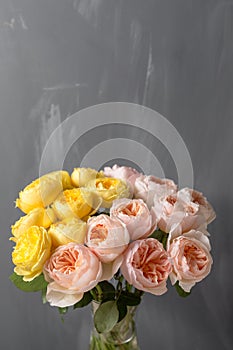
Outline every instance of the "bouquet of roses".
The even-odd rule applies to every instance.
[[[9,277],[17,287],[25,291],[42,291],[43,301],[59,308],[60,313],[65,313],[71,306],[75,309],[96,300],[98,307],[94,319],[96,329],[100,333],[111,330],[114,326],[126,317],[129,307],[138,305],[144,292],[161,295],[167,291],[167,283],[168,277],[181,296],[187,296],[194,285],[204,279],[210,273],[212,262],[207,226],[215,217],[214,209],[201,193],[189,188],[178,189],[174,181],[145,175],[129,167],[115,165],[98,172],[89,168],[75,168],[70,176],[67,171],[56,171],[42,176],[27,186],[19,194],[16,204],[25,214],[12,227],[12,239],[15,243],[12,254],[12,260],[15,266],[14,273]]]

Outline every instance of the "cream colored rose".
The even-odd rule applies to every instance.
[[[55,247],[67,244],[71,242],[82,243],[84,243],[87,230],[87,226],[86,222],[83,221],[78,218],[74,217],[70,217],[51,225],[48,232],[51,236],[53,245]]]
[[[129,242],[130,237],[125,225],[119,220],[114,218],[110,218],[108,215],[102,214],[95,217],[90,218],[87,222],[87,226],[86,245],[91,248],[103,263],[108,263],[116,259],[126,248]]]
[[[42,273],[43,268],[44,264],[49,257],[51,253],[51,238],[45,228],[36,226],[32,226],[29,228],[17,238],[10,238],[17,243],[12,253],[12,262],[16,265],[14,269],[15,273],[19,275],[23,276],[24,281],[30,281]]]
[[[25,232],[29,227],[34,226],[41,226],[47,228],[54,222],[56,221],[56,217],[52,209],[50,208],[44,209],[46,208],[35,208],[26,215],[21,217],[15,224],[11,226],[12,232],[13,235],[18,238],[21,234]]]
[[[94,192],[85,188],[74,188],[72,189],[63,191],[59,196],[53,203],[51,206],[55,213],[57,217],[61,220],[66,219],[64,218],[75,216],[81,219],[96,212],[102,203],[102,199]]]
[[[77,187],[81,187],[85,186],[88,182],[97,178],[105,177],[104,176],[103,170],[99,172],[94,169],[90,168],[74,168],[74,169],[71,175],[72,184]]]
[[[173,268],[170,277],[173,286],[178,280],[180,285],[186,292],[190,292],[191,288],[198,282],[204,279],[210,272],[213,261],[210,252],[210,245],[208,237],[200,231],[191,230],[191,231],[173,239],[174,240],[169,239],[168,244],[168,253],[171,259]]]
[[[19,197],[16,201],[16,206],[20,208],[24,213],[27,213],[33,209],[39,207],[46,207],[50,205],[54,201],[61,191],[65,189],[72,188],[70,176],[68,172],[64,171],[56,171],[49,173],[40,177],[27,186],[19,193]]]
[[[128,198],[131,196],[129,187],[126,182],[120,179],[114,178],[109,178],[105,177],[107,178],[101,178],[93,180],[92,180],[85,186],[88,188],[93,191],[94,191],[102,198],[102,202],[101,206],[105,208],[109,208],[112,204],[113,200],[121,198]]]
[[[88,248],[83,245],[74,243],[68,243],[67,245],[59,246],[46,263],[44,267],[44,273],[45,277],[48,282],[46,298],[51,305],[52,306],[64,307],[73,305],[77,302],[82,299],[84,293],[90,290],[97,285],[101,278],[102,274],[102,267],[101,263],[95,254]]]

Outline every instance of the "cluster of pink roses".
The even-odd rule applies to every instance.
[[[48,282],[46,298],[53,306],[65,307],[73,305],[82,299],[85,292],[89,291],[101,281],[110,280],[119,269],[127,282],[137,289],[157,295],[161,295],[167,291],[166,285],[168,277],[174,285],[177,281],[184,291],[189,292],[194,285],[209,274],[212,262],[207,226],[215,217],[214,210],[206,199],[201,193],[187,188],[179,190],[173,181],[144,175],[132,168],[115,165],[111,168],[107,166],[104,170],[104,176],[111,178],[117,178],[126,182],[130,190],[129,198],[121,198],[113,200],[108,213],[99,211],[96,215],[90,217],[87,221],[87,229],[84,244],[72,242],[58,247],[45,263],[43,271],[45,278]],[[166,238],[165,245],[152,236],[155,231],[161,230]]]

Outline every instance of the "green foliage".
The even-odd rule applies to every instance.
[[[48,288],[43,288],[41,291],[41,295],[43,304],[47,303],[46,295],[47,289]]]
[[[87,305],[93,300],[93,298],[90,292],[85,292],[82,299],[73,306],[74,309],[79,308],[85,307]]]
[[[117,302],[117,306],[119,314],[118,322],[119,322],[126,316],[127,312],[127,305],[119,299]]]
[[[40,291],[46,289],[48,282],[45,281],[44,276],[43,274],[42,274],[35,278],[31,281],[30,282],[26,282],[23,280],[23,276],[20,276],[18,275],[14,272],[9,278],[14,284],[15,286],[23,291],[28,292],[35,292]]]
[[[141,297],[140,296],[135,294],[135,293],[128,292],[126,291],[122,291],[119,298],[120,303],[123,304],[130,306],[135,306],[139,305],[141,301]]]
[[[102,302],[106,301],[113,300],[115,299],[116,291],[113,285],[107,281],[101,281],[103,282],[99,282],[98,284],[102,291]]]
[[[179,295],[179,296],[184,297],[185,297],[189,296],[191,292],[188,292],[184,291],[182,287],[180,286],[178,280],[175,284],[175,286],[176,290]]]
[[[92,335],[91,340],[90,346],[90,350],[115,350],[116,348],[117,347],[113,344],[107,343],[108,342],[103,342],[103,340],[97,336]],[[124,349],[126,349],[125,344],[124,345]],[[130,350],[128,347],[126,348]]]
[[[62,315],[66,314],[68,311],[68,307],[58,307],[59,314]]]
[[[168,236],[168,234],[159,229],[155,230],[149,237],[150,238],[154,238],[156,239],[163,244],[164,249],[166,249],[167,240]]]
[[[100,305],[96,311],[94,317],[94,322],[96,329],[99,333],[107,332],[111,330],[116,324],[118,322],[119,316],[119,312],[118,310],[116,301],[111,300],[100,304]]]
[[[61,317],[61,320],[64,324],[64,317],[63,316],[67,313],[69,308],[67,307],[58,307],[58,310]]]

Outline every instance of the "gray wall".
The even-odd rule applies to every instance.
[[[113,101],[135,102],[150,107],[165,116],[176,128],[187,145],[193,163],[196,188],[204,192],[217,211],[217,219],[210,227],[214,264],[211,275],[202,283],[195,287],[190,297],[183,300],[177,296],[175,290],[170,288],[168,293],[161,297],[146,296],[138,312],[138,336],[142,349],[188,350],[229,350],[233,348],[232,329],[233,314],[232,249],[233,237],[232,232],[233,222],[232,207],[233,189],[232,182],[233,164],[232,160],[233,132],[233,1],[229,0],[69,0],[0,0],[0,129],[1,179],[0,183],[1,217],[0,271],[1,275],[1,316],[0,339],[1,349],[39,350],[44,349],[87,349],[91,318],[89,308],[69,313],[63,325],[56,310],[41,303],[39,294],[26,294],[15,288],[8,279],[13,267],[10,258],[12,245],[8,240],[10,233],[10,226],[21,214],[13,206],[19,190],[38,175],[38,166],[44,145],[53,129],[68,116],[83,108],[99,103]],[[97,143],[106,137],[104,128],[87,135],[73,147],[65,163],[68,169],[78,165],[88,146],[88,141]],[[164,161],[165,176],[175,178],[174,169]],[[123,130],[108,130],[109,138],[123,134]],[[134,129],[128,131],[132,139],[138,133]]]

